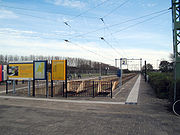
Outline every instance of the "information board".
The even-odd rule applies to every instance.
[[[33,62],[24,62],[19,63],[9,63],[9,67],[8,72],[9,70],[8,74],[9,76],[9,80],[33,80]]]
[[[65,80],[66,78],[66,60],[52,60],[52,80]]]
[[[34,62],[33,66],[34,64],[34,79],[37,80],[46,80],[47,76],[46,74],[47,72],[47,61],[34,61],[33,64]]]

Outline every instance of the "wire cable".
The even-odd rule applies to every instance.
[[[115,34],[128,29],[143,23],[151,20],[155,18],[163,15],[169,13],[169,11],[168,11],[166,12],[165,12],[161,14],[154,16],[145,20],[139,22],[132,25],[130,25],[120,30],[113,33],[111,34]]]
[[[129,23],[127,22],[138,20],[152,15],[167,11],[168,10],[170,9],[165,9],[163,10],[162,10],[155,12],[145,15],[132,19],[126,20],[126,21],[114,24],[104,27],[91,31],[87,32],[83,34],[77,35],[73,37],[69,38],[71,39],[85,35],[86,35],[97,32],[98,31],[104,30],[106,28],[111,28],[125,23]]]
[[[77,18],[90,11],[100,6],[109,1],[111,0],[106,0],[93,7],[89,9],[88,9],[85,11],[79,14],[72,18],[72,20],[76,19]]]
[[[110,44],[109,43],[108,41],[108,45],[112,48],[114,49],[112,50],[115,50],[115,52],[121,55],[122,56],[123,56],[119,51],[118,52],[116,48],[115,48]],[[115,40],[118,45],[118,43],[115,39],[111,32],[108,32],[112,35],[110,36],[114,38],[114,42]],[[104,20],[102,19],[101,20],[103,23],[105,27],[106,25],[106,24]],[[126,55],[128,59],[128,56],[123,49],[122,50],[125,55],[125,57]],[[107,31],[108,29],[110,31],[109,27],[107,27]]]
[[[118,9],[123,6],[128,2],[131,0],[126,0],[126,1],[122,3],[118,6],[105,15],[102,17],[100,18],[104,18],[108,16]]]
[[[101,41],[102,40],[108,45],[119,55],[119,52],[107,41],[106,41],[104,37],[100,37]]]
[[[109,58],[99,54],[84,47],[72,42],[68,40],[64,40],[65,42],[70,43],[81,48],[85,50],[98,56],[100,56],[108,60],[112,61],[114,60],[110,59]]]
[[[75,17],[78,15],[72,15],[58,12],[54,12],[42,11],[34,9],[29,9],[23,8],[15,7],[4,5],[0,5],[1,7],[5,7],[6,8],[20,10],[33,12],[46,13],[50,14],[63,15],[68,16]],[[84,17],[96,19],[98,19],[98,17],[86,16],[81,16]],[[0,1],[0,3],[1,3],[1,2]]]

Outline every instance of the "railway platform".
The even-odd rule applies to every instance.
[[[111,99],[115,101],[109,101],[109,97],[105,100],[99,101],[92,100],[94,98],[90,98],[91,100],[73,99],[68,98],[63,100],[59,99],[32,98],[22,97],[0,96],[0,127],[1,131],[0,134],[4,134],[8,135],[13,134],[46,134],[53,135],[57,134],[90,135],[95,135],[97,134],[102,135],[106,134],[111,135],[132,135],[136,134],[143,135],[179,135],[180,131],[179,127],[180,123],[179,117],[175,116],[172,112],[168,110],[169,101],[156,98],[154,92],[150,86],[146,83],[142,77],[137,76],[130,81],[125,84],[120,90],[115,93],[114,98]],[[137,104],[125,104],[131,94],[129,93],[135,93],[137,92],[136,88],[139,83],[139,88],[137,102]],[[124,93],[126,88],[129,88],[128,92]],[[126,98],[120,97],[124,94]],[[122,102],[119,102],[118,98],[120,98]],[[132,100],[136,99],[134,96]],[[139,78],[140,83],[138,81]]]

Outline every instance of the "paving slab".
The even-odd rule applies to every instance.
[[[180,129],[179,127],[180,123],[180,118],[176,116],[170,111],[168,109],[169,102],[166,100],[159,99],[155,96],[154,92],[150,86],[146,83],[145,83],[143,78],[141,78],[139,93],[138,103],[137,105],[121,104],[104,104],[61,102],[44,101],[31,100],[27,100],[8,98],[0,98],[0,135],[30,135],[28,134],[35,135],[40,134],[57,135],[61,134],[66,135],[180,135]]]
[[[113,98],[110,97],[110,95],[106,97],[100,96],[93,98],[90,96],[73,96],[75,97],[68,96],[68,98],[66,99],[67,98],[60,96],[62,95],[55,95],[54,97],[50,97],[50,94],[49,97],[46,99],[50,99],[54,98],[52,99],[68,100],[79,100],[96,101],[113,102],[118,102],[123,103],[121,102],[125,103],[126,100],[137,79],[138,75],[134,77],[128,81],[122,86],[118,88],[114,91],[113,92]],[[27,86],[26,89],[24,89],[26,87],[18,88],[16,88],[16,92],[14,95],[11,88],[11,91],[10,89],[8,94],[5,93],[5,91],[0,91],[0,95],[3,96],[15,96],[15,97],[17,96],[25,98],[25,97],[29,97],[27,93],[25,94],[21,91],[20,93],[17,91],[23,89],[25,90],[24,91],[27,91]],[[37,98],[46,98],[46,96],[40,95],[36,95]]]

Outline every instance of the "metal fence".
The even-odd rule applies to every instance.
[[[78,81],[74,82],[68,83],[67,90],[67,94],[65,90],[64,94],[66,95],[66,93],[68,97],[75,96],[83,96],[87,97],[87,96],[91,97],[102,96],[112,96],[112,82],[110,81],[111,82],[99,81],[86,81],[82,82],[84,81],[79,82],[81,81],[76,82]]]

